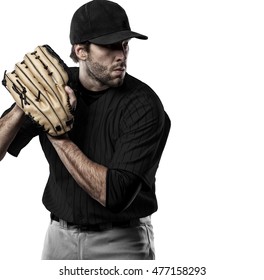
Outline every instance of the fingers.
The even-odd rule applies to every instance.
[[[66,86],[65,87],[66,92],[70,95],[70,94],[74,94],[74,91],[70,88],[72,87]]]
[[[73,110],[75,110],[77,105],[77,99],[74,92],[69,86],[65,86],[65,90],[69,97],[69,101],[71,106]]]

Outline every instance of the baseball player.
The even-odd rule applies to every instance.
[[[149,86],[126,72],[130,38],[146,40],[146,36],[131,30],[125,10],[119,5],[113,2],[104,0],[93,0],[81,6],[73,15],[70,28],[71,57],[79,66],[67,68],[56,54],[47,46],[39,48],[33,53],[36,59],[31,59],[31,55],[26,55],[29,59],[16,66],[15,71],[5,75],[4,84],[12,94],[16,102],[4,112],[0,122],[0,157],[3,158],[7,152],[16,157],[20,152],[35,136],[39,137],[41,147],[49,164],[50,172],[43,195],[43,204],[50,213],[51,221],[47,231],[41,259],[50,260],[76,259],[105,260],[121,259],[148,260],[155,259],[153,229],[150,216],[157,210],[157,199],[155,193],[155,176],[170,129],[170,121],[158,96]],[[68,106],[66,113],[57,113]],[[62,76],[66,75],[65,80],[59,77],[60,71]],[[56,59],[49,58],[51,52]],[[53,81],[55,85],[48,87]],[[39,84],[45,84],[40,89]],[[31,82],[36,78],[37,82]]]

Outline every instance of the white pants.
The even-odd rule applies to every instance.
[[[49,226],[46,234],[42,256],[42,260],[151,260],[155,259],[153,230],[149,217],[139,220],[143,222],[139,225],[134,227],[120,228],[113,228],[102,231],[82,231],[74,226],[68,226],[62,221],[58,222],[52,220]]]

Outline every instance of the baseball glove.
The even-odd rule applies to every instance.
[[[60,57],[55,53],[51,47],[47,45],[39,46],[32,52],[25,55],[23,61],[15,65],[15,70],[9,73],[4,74],[3,84],[11,94],[19,107],[36,122],[51,136],[59,136],[71,130],[74,119],[71,106],[69,102],[69,97],[64,88],[68,82],[69,78],[66,65]]]

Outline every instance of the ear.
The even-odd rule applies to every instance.
[[[79,60],[85,61],[87,59],[88,55],[88,53],[85,47],[85,45],[81,44],[76,44],[75,46],[74,44],[74,49],[75,53]]]

